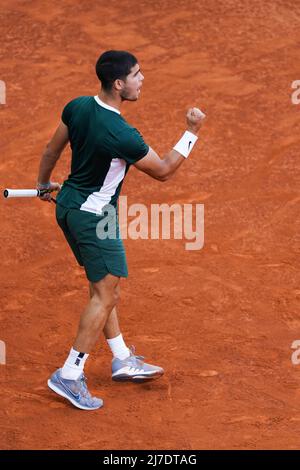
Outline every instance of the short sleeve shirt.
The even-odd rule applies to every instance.
[[[98,96],[82,96],[71,101],[64,108],[62,114],[62,120],[68,128],[70,145],[72,150],[71,171],[62,188],[57,198],[57,202],[66,207],[77,208],[91,212],[99,213],[107,203],[116,206],[124,178],[130,166],[145,156],[149,152],[149,147],[138,130],[127,123],[118,110],[101,101]]]

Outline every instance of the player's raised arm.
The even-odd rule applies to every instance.
[[[51,190],[60,189],[59,183],[50,182],[50,177],[53,170],[63,150],[67,144],[69,140],[68,127],[61,121],[52,138],[46,147],[41,158],[38,177],[37,182],[37,189],[47,189]],[[42,200],[50,202],[51,198],[50,192],[40,197]]]
[[[170,152],[161,159],[151,147],[145,157],[135,163],[135,167],[139,170],[160,181],[166,181],[172,176],[183,162],[189,155],[198,138],[198,133],[201,127],[203,119],[205,118],[205,114],[201,112],[198,108],[190,108],[187,113],[186,120],[187,118],[187,129],[181,138]]]

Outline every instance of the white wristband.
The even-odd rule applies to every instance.
[[[180,153],[183,157],[187,158],[189,155],[195,144],[198,139],[198,136],[197,136],[191,132],[187,131],[185,131],[185,132],[181,138],[173,148],[176,151]]]

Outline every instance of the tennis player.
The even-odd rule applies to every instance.
[[[187,113],[187,128],[173,149],[162,158],[146,144],[141,134],[120,115],[123,101],[136,101],[139,97],[144,78],[136,57],[129,52],[112,50],[102,53],[96,64],[96,73],[101,83],[100,94],[93,96],[81,96],[72,100],[64,107],[59,125],[42,156],[38,176],[37,189],[50,190],[40,200],[50,201],[50,191],[59,190],[56,208],[56,219],[79,265],[84,267],[90,290],[90,300],[81,316],[76,338],[63,366],[54,372],[47,384],[54,392],[70,401],[76,407],[85,410],[95,410],[103,405],[102,399],[91,396],[88,390],[84,373],[84,365],[102,330],[112,353],[112,380],[142,382],[158,378],[164,374],[163,368],[144,362],[144,358],[135,354],[134,348],[128,348],[121,333],[116,308],[118,302],[120,277],[128,277],[126,258],[118,223],[117,202],[125,176],[131,165],[160,181],[166,181],[175,173],[191,152],[198,138],[198,133],[205,115],[198,108],[190,108]],[[50,180],[51,174],[63,150],[69,142],[72,150],[71,172],[62,186]],[[105,217],[108,205],[116,208],[114,221],[116,237],[97,237],[97,224]]]

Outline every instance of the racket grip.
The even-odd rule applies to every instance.
[[[42,195],[42,191],[35,189],[5,189],[3,193],[3,194],[5,198],[18,197],[38,197],[41,193]]]

